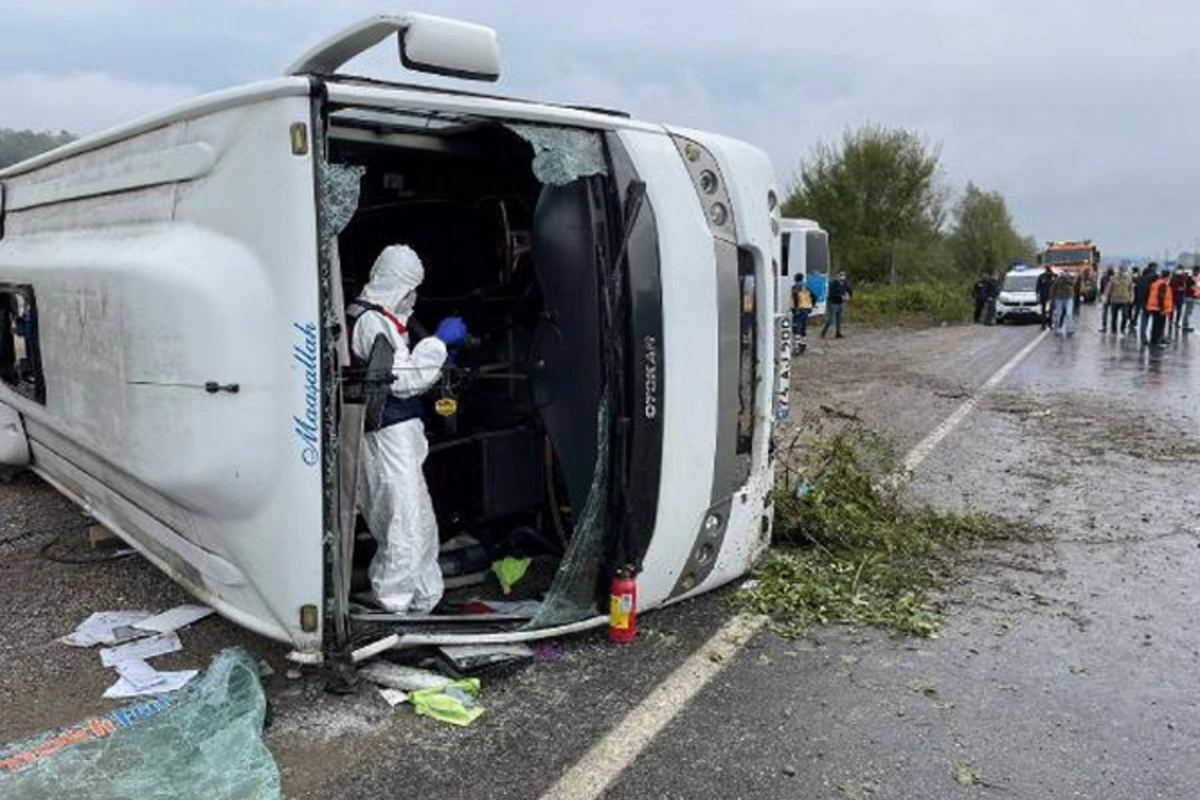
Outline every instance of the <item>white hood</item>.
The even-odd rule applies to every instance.
[[[382,251],[373,265],[368,283],[359,294],[361,300],[392,310],[403,322],[411,314],[415,300],[413,293],[423,281],[424,271],[421,260],[411,248],[405,245],[391,245]]]

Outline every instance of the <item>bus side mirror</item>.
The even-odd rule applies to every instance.
[[[419,13],[373,16],[341,31],[310,49],[287,69],[287,75],[333,75],[347,62],[395,33],[397,37],[401,62],[408,69],[440,75],[474,80],[497,81],[500,73],[499,48],[495,31],[488,27],[452,19]]]
[[[421,14],[408,14],[409,22],[407,29],[398,35],[401,63],[409,69],[453,77],[494,82],[499,78],[500,69],[498,44],[495,31],[487,27],[451,19]]]

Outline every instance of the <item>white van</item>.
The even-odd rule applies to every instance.
[[[1035,266],[1016,264],[1004,276],[995,304],[995,321],[999,323],[1017,320],[1040,321],[1041,313],[1037,293],[1037,283],[1040,271]]]
[[[787,394],[776,359],[777,192],[771,163],[761,151],[733,139],[633,120],[619,113],[339,75],[344,62],[395,33],[406,68],[467,79],[496,80],[500,70],[494,31],[418,13],[369,19],[314,48],[278,79],[219,92],[0,170],[0,459],[34,469],[202,600],[233,621],[292,646],[294,659],[354,661],[394,646],[536,639],[603,624],[610,574],[622,565],[637,565],[641,608],[652,608],[715,588],[746,572],[770,541],[773,417]],[[361,598],[359,582],[371,549],[354,504],[364,400],[382,384],[347,358],[345,311],[381,248],[400,241],[415,247],[427,268],[412,328],[457,313],[478,340],[461,353],[426,399],[453,398],[424,416],[431,450],[425,469],[443,541],[471,545],[448,554],[445,612],[419,618],[383,613]],[[470,579],[505,554],[533,559],[520,588],[535,602],[482,608],[468,601],[486,586]]]

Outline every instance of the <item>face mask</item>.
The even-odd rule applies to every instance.
[[[416,298],[416,291],[414,290],[404,295],[396,304],[395,313],[400,316],[410,315],[415,306]]]

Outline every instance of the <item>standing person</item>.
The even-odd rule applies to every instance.
[[[1188,333],[1193,332],[1190,321],[1194,306],[1200,297],[1200,266],[1193,268],[1189,278],[1189,282],[1187,292],[1184,299],[1183,325],[1182,329],[1184,333]]]
[[[1114,268],[1110,266],[1105,271],[1100,279],[1099,288],[1099,296],[1102,300],[1102,325],[1101,332],[1105,333],[1105,325],[1110,313],[1110,305],[1107,299],[1107,288],[1115,274]]]
[[[1051,289],[1051,298],[1053,306],[1053,318],[1052,327],[1055,335],[1063,335],[1072,336],[1075,331],[1074,309],[1077,298],[1078,277],[1069,272],[1062,272],[1057,275]]]
[[[974,312],[973,319],[974,323],[978,324],[984,321],[984,316],[985,308],[991,296],[991,276],[982,273],[972,289],[974,302]]]
[[[385,247],[372,267],[368,283],[346,312],[351,321],[351,349],[358,358],[367,359],[379,337],[384,337],[393,350],[393,379],[379,428],[363,433],[359,504],[378,549],[367,570],[376,599],[383,608],[396,613],[428,614],[442,598],[444,583],[438,560],[439,538],[436,518],[422,469],[428,450],[419,397],[437,381],[448,356],[448,347],[461,343],[468,335],[463,320],[451,316],[441,321],[434,336],[426,337],[410,349],[407,325],[416,301],[416,290],[425,276],[418,254],[404,244]]]
[[[1129,325],[1129,308],[1133,301],[1133,283],[1126,266],[1122,265],[1118,273],[1114,275],[1106,284],[1105,307],[1108,312],[1108,318],[1102,320],[1102,333],[1109,332],[1115,335],[1118,331],[1118,318],[1119,320],[1119,332],[1124,335]]]
[[[1036,287],[1037,299],[1039,303],[1043,330],[1051,326],[1051,288],[1055,280],[1055,274],[1050,265],[1046,264],[1044,270],[1038,277]]]
[[[1171,279],[1171,286],[1173,297],[1173,326],[1176,330],[1182,327],[1184,307],[1190,281],[1190,276],[1184,268],[1178,266]]]
[[[1150,285],[1145,308],[1151,322],[1150,345],[1154,347],[1160,347],[1168,343],[1165,334],[1172,317],[1174,298],[1170,273],[1165,272]]]
[[[1146,306],[1150,288],[1157,278],[1157,262],[1149,262],[1135,285],[1135,298],[1134,302],[1139,314],[1138,329],[1139,343],[1143,346],[1149,345],[1148,331],[1150,319]]]
[[[846,273],[843,271],[838,274],[837,278],[831,281],[828,286],[826,306],[826,318],[820,334],[823,339],[832,326],[835,330],[835,338],[843,338],[841,327],[844,303],[852,296]]]
[[[1136,300],[1136,291],[1141,275],[1141,268],[1133,267],[1130,272],[1135,294],[1135,299],[1129,304],[1129,328],[1130,332],[1135,330],[1138,323],[1139,309]]]
[[[987,279],[987,296],[984,311],[984,324],[990,326],[995,324],[996,303],[999,296],[1001,284],[1001,280],[998,274],[993,272]]]
[[[1073,304],[1073,315],[1075,319],[1079,318],[1083,300],[1085,295],[1088,281],[1085,276],[1085,270],[1081,270],[1075,273],[1075,294]]]
[[[807,285],[803,274],[797,274],[792,289],[792,318],[793,354],[799,354],[805,352],[807,345],[807,325],[814,303],[813,294]]]

